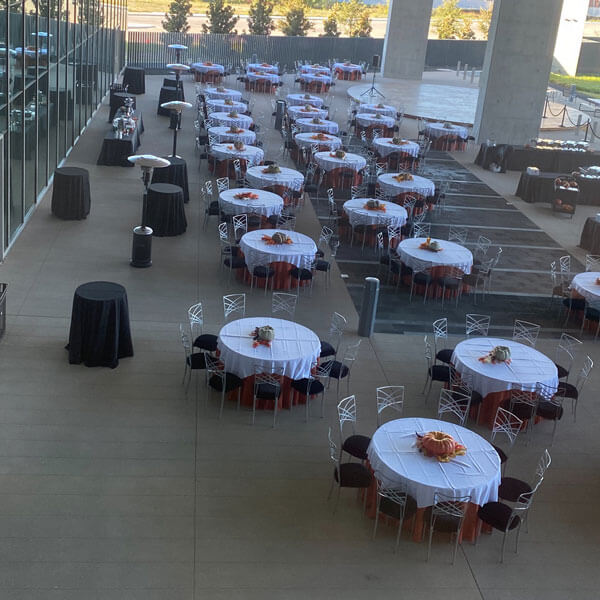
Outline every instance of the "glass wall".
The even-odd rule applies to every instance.
[[[111,83],[124,65],[125,55],[126,0],[0,0],[0,149],[3,159],[0,164],[0,192],[2,199],[0,257],[15,238],[55,169],[81,133]]]

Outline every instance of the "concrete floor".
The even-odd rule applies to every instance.
[[[49,197],[45,198],[4,262],[2,280],[9,282],[8,327],[0,346],[0,598],[8,600],[137,600],[245,599],[278,600],[409,597],[418,600],[434,596],[464,600],[588,600],[597,596],[600,529],[596,504],[600,489],[598,445],[599,409],[595,399],[599,386],[594,371],[579,409],[577,423],[566,413],[551,451],[553,461],[529,518],[529,532],[522,534],[518,556],[508,550],[504,565],[498,564],[501,535],[482,536],[476,546],[462,544],[454,567],[446,538],[435,539],[431,561],[426,563],[426,547],[403,536],[398,554],[393,554],[394,529],[381,526],[376,541],[371,541],[372,522],[363,516],[354,493],[343,493],[337,515],[326,501],[332,470],[328,457],[327,428],[336,425],[334,390],[327,393],[325,419],[314,416],[305,424],[303,408],[281,412],[278,427],[272,430],[269,415],[260,415],[252,428],[249,413],[227,405],[222,421],[217,420],[217,398],[208,395],[200,378],[194,380],[187,395],[182,387],[183,357],[177,325],[185,320],[187,307],[200,299],[205,303],[206,331],[217,333],[222,322],[221,295],[234,291],[247,291],[249,315],[268,315],[268,299],[237,284],[228,286],[219,271],[217,235],[213,222],[203,231],[197,188],[205,177],[193,148],[192,112],[185,116],[179,152],[188,162],[192,200],[186,208],[189,230],[180,237],[154,239],[153,268],[139,271],[129,267],[131,228],[139,222],[142,188],[138,169],[95,166],[109,110],[104,105],[66,162],[89,169],[92,189],[92,212],[85,222],[62,222],[49,215]],[[122,361],[116,370],[69,365],[65,349],[73,292],[81,282],[106,279],[124,284],[128,292],[135,356]],[[381,384],[406,385],[405,416],[433,416],[435,401],[425,406],[421,392],[425,371],[421,335],[378,334],[363,340],[350,391],[358,396],[358,432],[371,435],[375,428],[375,388]],[[358,315],[335,265],[330,289],[318,279],[312,297],[301,296],[296,319],[324,336],[333,309],[349,317],[350,326],[344,344],[354,341]],[[147,93],[137,98],[146,126],[141,152],[168,154],[172,138],[165,117],[154,117],[161,77],[147,77]],[[538,455],[550,444],[552,424],[537,425],[532,441],[518,440],[507,469],[508,474],[530,479]],[[515,205],[565,247],[576,245],[580,208],[568,231],[554,225],[542,205]],[[253,113],[267,133],[267,158],[277,158],[281,138],[270,129],[270,102],[257,95]],[[478,172],[463,154],[466,165],[497,192],[514,191],[512,176]],[[298,230],[316,237],[320,225],[309,205],[298,220]],[[334,96],[339,116],[344,114],[346,83],[339,82]],[[600,362],[599,347],[587,338],[577,364],[588,354]],[[542,338],[538,348],[552,356],[555,341]],[[186,97],[193,98],[193,84],[186,82]]]

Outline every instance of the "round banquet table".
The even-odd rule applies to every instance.
[[[326,147],[330,150],[336,150],[342,146],[342,142],[340,138],[329,134],[326,139],[314,139],[313,136],[317,134],[311,132],[297,133],[294,138],[298,147],[311,147],[315,145],[322,147]]]
[[[340,62],[332,64],[332,69],[340,75],[342,79],[361,79],[362,74],[362,70],[360,65],[349,63],[338,63]]]
[[[219,143],[228,142],[233,142],[239,140],[246,144],[252,145],[256,140],[256,135],[253,131],[245,129],[238,133],[229,133],[229,127],[219,126],[213,126],[208,129],[209,135],[214,136]]]
[[[323,151],[314,153],[313,157],[320,169],[326,173],[326,178],[325,185],[330,187],[339,188],[349,188],[353,185],[360,185],[362,178],[361,170],[366,167],[366,159],[358,154],[348,153],[342,158],[337,158],[329,151]]]
[[[393,138],[388,137],[386,138],[381,137],[373,140],[373,145],[375,150],[380,157],[385,157],[392,153],[397,152],[408,154],[416,158],[419,153],[419,146],[416,142],[405,140],[400,144],[396,144],[392,143]]]
[[[217,344],[221,359],[227,372],[231,372],[244,380],[241,397],[242,403],[251,406],[253,398],[253,385],[255,364],[265,372],[274,372],[279,369],[284,369],[284,380],[279,404],[281,408],[287,399],[291,397],[290,380],[310,377],[312,368],[317,362],[322,347],[317,335],[309,329],[297,323],[269,316],[238,319],[227,324],[219,332]],[[264,325],[273,326],[276,336],[269,347],[262,345],[254,347],[251,335],[255,328]],[[263,400],[259,406],[261,408],[272,408],[273,404]]]
[[[248,106],[243,102],[226,99],[206,99],[206,105],[215,111],[228,112],[234,110],[240,113],[246,113],[248,110]],[[231,104],[226,104],[226,101],[231,102]]]
[[[365,128],[369,127],[378,128],[376,127],[386,128],[390,129],[394,127],[395,121],[394,117],[385,116],[383,115],[378,119],[374,113],[357,113],[355,118],[358,126]]]
[[[264,71],[251,71],[246,74],[246,77],[249,82],[267,81],[273,84],[278,84],[280,80],[279,74],[275,73],[271,73]]]
[[[239,113],[237,117],[229,116],[229,112],[214,112],[209,115],[209,117],[216,126],[224,126],[229,127],[232,125],[245,129],[249,129],[253,123],[253,120],[250,116]]]
[[[447,151],[464,150],[468,132],[467,128],[461,126],[453,125],[446,126],[442,123],[432,123],[425,126],[425,135],[432,139],[432,148],[434,149]]]
[[[440,420],[416,417],[393,420],[379,427],[373,436],[367,452],[371,467],[385,483],[391,486],[400,485],[415,499],[418,507],[413,534],[414,541],[422,540],[423,520],[426,507],[433,506],[435,491],[450,495],[472,497],[467,509],[461,533],[463,539],[475,540],[478,528],[477,507],[498,499],[498,488],[501,478],[500,459],[492,445],[479,435],[464,427]],[[466,447],[466,454],[455,458],[446,463],[439,462],[436,458],[426,456],[416,448],[416,433],[424,434],[430,431],[444,431]]]
[[[224,213],[231,215],[248,214],[259,214],[266,217],[281,213],[283,206],[283,198],[274,193],[263,190],[247,188],[238,188],[225,190],[219,194],[221,209]],[[241,193],[251,193],[256,194],[259,198],[253,199],[234,198]]]
[[[522,389],[528,391],[535,391],[538,382],[556,389],[558,385],[558,369],[552,360],[534,348],[515,341],[497,338],[482,337],[480,338],[471,338],[459,343],[454,350],[451,361],[457,371],[462,375],[468,375],[473,389],[481,394],[484,398],[480,413],[480,421],[492,427],[498,406],[509,399],[511,389]],[[511,353],[511,364],[502,363],[492,364],[479,361],[480,357],[485,356],[494,346],[509,346]]]
[[[434,196],[435,190],[435,186],[434,182],[426,178],[416,175],[411,175],[413,180],[398,181],[393,178],[399,173],[386,173],[378,176],[377,180],[381,190],[388,196],[393,197],[408,194],[417,194],[425,198]]]
[[[384,116],[391,117],[395,119],[397,112],[395,108],[391,105],[387,105],[379,106],[379,104],[373,103],[360,104],[358,109],[361,114],[368,113],[374,114],[379,113]]]
[[[240,240],[240,247],[244,255],[248,271],[252,272],[255,266],[262,264],[266,260],[270,262],[275,271],[273,282],[274,289],[290,289],[289,271],[291,266],[303,267],[306,260],[314,260],[316,253],[317,247],[314,241],[310,237],[295,231],[284,231],[292,240],[293,244],[269,245],[263,240],[263,236],[271,236],[279,230],[275,229],[259,229],[245,233]]]
[[[445,240],[439,240],[442,250],[437,252],[419,248],[420,244],[425,242],[427,238],[421,237],[416,238],[406,238],[399,243],[396,250],[400,258],[405,265],[412,268],[416,265],[415,260],[422,261],[428,263],[429,268],[444,267],[454,267],[459,269],[466,273],[470,273],[473,262],[473,256],[471,251],[457,243]]]
[[[120,358],[134,356],[130,330],[127,295],[125,288],[116,282],[96,281],[79,285],[74,294],[68,347],[70,364],[79,364],[83,362],[87,367],[102,366],[116,368]]]
[[[331,120],[321,119],[319,123],[313,123],[312,118],[300,118],[296,120],[296,124],[299,128],[301,132],[322,132],[336,135],[340,129],[337,123]]]
[[[260,72],[274,74],[278,74],[279,70],[278,66],[273,65],[266,63],[249,63],[247,66],[247,71],[254,72]]]
[[[310,110],[306,110],[305,105],[300,106],[289,106],[287,110],[290,119],[295,120],[299,118],[313,118],[317,117],[321,119],[326,119],[328,115],[328,111],[324,109],[320,109],[312,106],[312,104]]]
[[[303,106],[309,104],[318,108],[322,106],[324,102],[322,98],[312,95],[308,94],[309,97],[307,99],[307,94],[302,94],[299,93],[295,94],[287,94],[286,99],[288,106]]]
[[[299,69],[299,73],[314,73],[321,72],[329,74],[331,73],[331,69],[329,67],[316,64],[312,65],[301,65]]]
[[[145,94],[145,69],[141,67],[133,67],[129,66],[125,68],[123,76],[123,86],[127,86],[127,92],[134,94]]]
[[[63,167],[55,169],[51,207],[52,214],[59,218],[67,220],[76,220],[85,219],[90,211],[90,194],[89,173],[86,169],[75,167]]]
[[[195,71],[200,73],[217,72],[220,74],[223,74],[225,70],[223,65],[218,64],[214,63],[201,62],[191,63],[191,68]]]
[[[261,164],[264,158],[264,152],[261,148],[253,146],[245,146],[243,150],[237,150],[232,144],[222,143],[215,144],[210,147],[210,154],[220,161],[229,161],[235,159],[239,159],[248,165],[257,165]],[[222,175],[226,176],[229,172],[227,168],[224,167]],[[244,165],[241,165],[242,171],[244,171]]]
[[[600,301],[600,286],[596,282],[599,277],[600,279],[600,272],[595,272],[589,271],[575,275],[570,284],[570,288],[580,296],[589,301]]]
[[[251,186],[260,189],[273,188],[273,191],[288,189],[295,191],[301,191],[304,183],[304,176],[298,171],[290,168],[280,167],[280,173],[265,173],[266,166],[254,166],[248,168],[246,172],[246,178]]]
[[[170,165],[166,167],[153,169],[152,179],[152,183],[169,183],[181,187],[183,191],[184,204],[189,202],[189,192],[187,168],[186,161],[182,158],[174,156],[166,156],[165,159],[169,161]]]
[[[324,85],[331,85],[332,81],[332,76],[324,71],[316,71],[312,73],[303,73],[299,75],[299,79],[306,84],[316,83],[317,82]]]
[[[219,91],[217,87],[209,87],[204,90],[204,92],[207,98],[212,99],[230,99],[234,101],[240,101],[242,97],[242,93],[237,90],[226,88],[222,88],[222,91]]]
[[[152,183],[148,188],[146,216],[146,225],[152,229],[155,236],[160,237],[175,236],[185,233],[187,226],[187,222],[184,207],[184,200],[182,187],[168,183]]]
[[[355,198],[349,200],[344,203],[343,208],[347,215],[351,225],[357,224],[401,226],[405,224],[407,220],[407,212],[405,208],[397,204],[379,200],[379,204],[385,206],[386,212],[364,208],[370,198]]]

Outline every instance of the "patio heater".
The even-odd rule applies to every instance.
[[[173,129],[173,142],[172,155],[170,156],[176,157],[177,143],[177,132],[180,127],[181,119],[181,114],[183,110],[188,108],[192,108],[192,104],[187,102],[176,100],[178,101],[172,101],[161,104],[161,108],[172,110],[176,117],[177,122],[179,126]]]
[[[175,72],[176,78],[176,82],[177,96],[178,100],[183,98],[183,87],[181,81],[181,73],[185,72],[190,70],[190,67],[184,64],[178,63],[173,63],[171,64],[167,64],[167,68]],[[176,126],[179,130],[181,128],[180,115],[177,121]],[[172,128],[174,124],[172,119],[170,126]],[[181,90],[181,96],[179,91]]]
[[[128,157],[128,160],[134,164],[141,167],[144,188],[141,226],[134,227],[133,232],[132,254],[130,264],[131,266],[139,268],[146,268],[152,266],[151,250],[152,252],[152,238],[153,230],[146,225],[147,211],[147,195],[153,169],[166,167],[170,165],[169,160],[152,155],[135,155]]]
[[[188,47],[184,45],[180,44],[169,44],[167,48],[175,50],[176,56],[176,62],[179,63],[181,62],[181,55],[182,51],[184,51],[188,49]]]

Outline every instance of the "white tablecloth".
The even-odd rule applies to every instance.
[[[208,129],[209,135],[216,137],[219,143],[226,142],[232,142],[237,140],[241,140],[245,144],[251,145],[255,142],[256,136],[254,132],[245,128],[239,133],[229,133],[229,127],[219,126],[213,126]]]
[[[373,140],[373,145],[375,150],[380,156],[384,157],[394,152],[400,152],[408,154],[414,157],[417,157],[419,153],[419,147],[418,143],[406,140],[405,143],[399,145],[393,144],[391,142],[393,138],[385,137],[387,138],[380,137]]]
[[[233,110],[237,111],[239,113],[245,113],[248,109],[247,104],[237,101],[231,101],[234,103],[229,105],[225,104],[225,99],[209,99],[206,101],[206,105],[216,111],[222,111],[229,112]]]
[[[311,108],[313,109],[307,112],[304,106],[289,106],[287,110],[289,117],[293,120],[300,118],[311,118],[318,117],[321,119],[326,119],[328,115],[328,111],[323,109]]]
[[[209,117],[216,126],[228,126],[235,125],[242,128],[247,129],[253,124],[253,119],[247,115],[239,113],[237,117],[232,117],[228,116],[228,112],[214,112],[209,115]]]
[[[278,74],[279,70],[277,66],[268,64],[251,63],[247,65],[247,71],[251,72],[255,72],[255,71],[273,74]]]
[[[272,84],[279,83],[280,79],[279,75],[272,73],[264,72],[260,73],[254,72],[247,72],[246,77],[249,81],[266,80],[270,81]]]
[[[297,93],[299,94],[287,94],[286,99],[288,106],[302,106],[308,104],[313,106],[318,107],[322,106],[324,102],[322,98],[309,94],[309,98],[306,98],[304,94]]]
[[[317,361],[321,349],[321,345],[318,336],[308,328],[291,321],[266,316],[240,319],[226,324],[221,330],[218,337],[218,349],[226,370],[242,378],[254,375],[256,364],[265,372],[272,372],[282,367],[286,376],[293,379],[309,378],[312,368]],[[275,338],[269,347],[260,344],[254,348],[251,335],[256,327],[268,325],[274,328]]]
[[[395,196],[406,193],[415,193],[427,197],[433,196],[435,191],[435,184],[430,180],[420,176],[412,175],[413,180],[397,182],[393,177],[399,173],[386,173],[378,176],[378,182],[380,187],[385,194],[391,196]]]
[[[375,113],[356,113],[356,120],[357,124],[363,127],[376,126],[386,127],[390,128],[394,127],[395,122],[395,118],[387,116],[382,115],[381,118],[376,118]]]
[[[294,191],[301,191],[304,183],[304,176],[298,171],[284,167],[280,167],[281,173],[263,173],[263,170],[267,168],[263,166],[255,166],[247,169],[246,178],[251,186],[261,189],[272,186],[279,185],[283,185]]]
[[[330,75],[326,75],[318,73],[302,73],[299,77],[302,81],[306,83],[319,82],[325,85],[330,85],[332,82],[332,78]]]
[[[223,88],[224,91],[218,91],[216,87],[207,87],[204,92],[207,98],[214,99],[231,99],[235,101],[239,101],[242,97],[242,93],[236,90],[227,88]]]
[[[470,250],[456,243],[445,240],[438,240],[442,249],[441,251],[435,252],[419,248],[420,244],[426,241],[426,238],[421,237],[419,238],[405,238],[397,247],[397,253],[404,264],[412,268],[415,266],[415,259],[428,263],[430,267],[438,267],[442,266],[455,267],[461,270],[465,273],[470,273],[473,261],[473,256]]]
[[[386,211],[384,212],[363,208],[371,198],[355,198],[345,202],[343,208],[347,215],[351,225],[357,224],[377,225],[382,224],[396,226],[401,226],[405,224],[407,220],[407,212],[405,208],[397,204],[391,202],[379,201],[379,203],[385,205]]]
[[[590,272],[578,273],[572,280],[570,288],[589,301],[600,301],[600,285],[595,282],[600,276],[600,272]]]
[[[245,146],[244,150],[240,151],[235,149],[233,145],[229,143],[223,143],[212,145],[209,152],[219,160],[236,159],[234,158],[245,159],[250,166],[260,164],[264,158],[264,152],[261,148],[253,146]]]
[[[268,217],[277,214],[281,213],[283,206],[283,199],[276,194],[271,192],[257,189],[245,188],[238,188],[223,191],[219,195],[222,211],[227,214],[233,215],[237,215],[245,213],[258,214]],[[235,198],[236,195],[249,192],[260,196],[256,199],[241,199]]]
[[[360,65],[353,64],[335,63],[334,63],[332,67],[335,71],[335,69],[339,69],[345,72],[360,71],[361,71],[361,69]]]
[[[426,125],[425,130],[427,136],[434,139],[442,136],[449,135],[457,135],[462,138],[466,138],[468,135],[468,129],[462,126],[452,125],[448,127],[444,127],[442,123],[435,123]]]
[[[358,154],[348,153],[342,158],[333,157],[329,151],[322,151],[314,154],[315,161],[320,168],[327,172],[339,168],[350,168],[358,172],[366,166],[366,159]]]
[[[332,135],[328,135],[326,140],[316,140],[311,137],[316,133],[306,132],[297,134],[296,134],[294,139],[299,147],[311,147],[314,145],[325,146],[332,150],[335,150],[341,147],[342,143],[341,139]]]
[[[265,258],[272,262],[284,262],[299,267],[304,267],[304,258],[314,259],[317,249],[315,242],[309,236],[293,231],[285,231],[286,235],[293,240],[293,244],[269,245],[262,240],[262,236],[270,236],[280,230],[274,229],[259,229],[244,234],[240,241],[240,247],[244,253],[246,264],[250,271]]]
[[[302,132],[321,132],[333,134],[337,134],[339,130],[339,126],[336,122],[329,120],[321,119],[321,122],[317,124],[312,122],[312,118],[300,118],[296,120],[296,124]]]
[[[358,112],[362,114],[366,113],[373,114],[379,113],[385,116],[396,118],[397,111],[394,106],[389,105],[385,105],[379,108],[378,103],[366,103],[364,104],[360,104]]]
[[[205,73],[210,71],[212,72],[216,71],[223,75],[224,71],[224,66],[222,65],[213,63],[209,65],[203,62],[198,62],[196,63],[192,63],[191,68],[198,72]]]
[[[379,427],[373,436],[367,452],[370,464],[380,478],[389,485],[399,484],[406,487],[408,494],[415,498],[418,507],[422,508],[434,505],[434,496],[436,491],[457,497],[470,495],[471,502],[481,506],[487,503],[498,499],[498,488],[501,479],[500,462],[499,456],[489,442],[475,432],[449,422],[417,417],[393,420]],[[416,448],[416,433],[423,434],[430,431],[442,431],[449,434],[457,441],[467,448],[466,454],[455,458],[443,464],[433,457],[427,457]]]
[[[307,73],[311,74],[312,73],[321,72],[329,74],[331,73],[331,69],[327,66],[315,65],[301,65],[299,69],[299,73]]]
[[[456,346],[451,360],[457,371],[462,374],[470,374],[472,387],[484,397],[489,394],[519,388],[529,391],[535,391],[537,381],[556,389],[558,384],[558,371],[552,360],[537,350],[521,343],[506,339],[483,337],[467,339]],[[500,345],[509,347],[511,351],[511,363],[490,364],[481,362],[477,360],[495,347]]]

